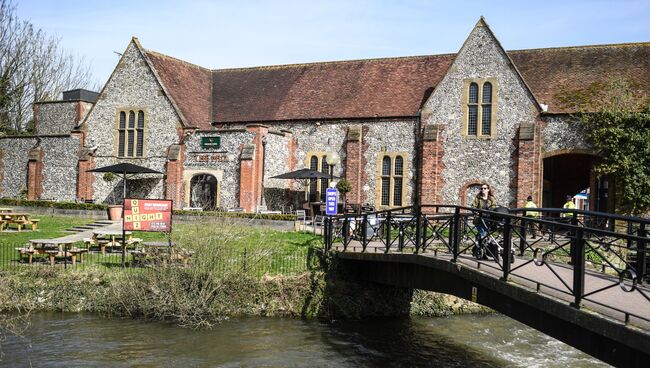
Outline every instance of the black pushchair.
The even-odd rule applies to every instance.
[[[501,255],[503,257],[503,227],[506,221],[503,217],[486,213],[480,213],[475,218],[475,224],[478,230],[477,239],[477,243],[472,250],[473,256],[477,259],[493,259],[498,263]],[[501,214],[509,214],[508,207],[499,206],[491,211]],[[514,263],[514,251],[511,249],[510,262]]]

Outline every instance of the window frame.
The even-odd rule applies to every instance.
[[[462,107],[462,134],[465,138],[472,139],[487,139],[494,138],[496,134],[496,125],[497,103],[498,102],[497,95],[498,87],[496,82],[496,78],[472,78],[463,80]],[[476,134],[470,134],[469,129],[470,106],[475,108],[477,119]],[[489,116],[489,134],[484,134],[485,128],[484,126],[483,111],[487,105],[491,110]],[[478,85],[478,94],[476,102],[470,102],[469,89],[472,84]],[[484,87],[487,82],[491,85],[491,101],[488,103],[484,103]]]
[[[326,159],[328,152],[314,151],[310,151],[306,153],[304,161],[304,167],[317,171],[329,174],[329,165],[327,165]],[[329,178],[323,178],[321,179],[314,179],[311,183],[307,188],[308,194],[307,198],[312,202],[312,195],[313,187],[320,195],[320,197],[314,199],[318,201],[325,203],[327,186],[329,183]],[[312,157],[316,157],[317,161],[317,167],[314,169],[311,164]],[[333,166],[336,167],[337,165]]]
[[[147,139],[148,112],[146,108],[138,107],[126,107],[117,109],[115,121],[114,150],[116,157],[126,159],[137,159],[146,158],[147,146]],[[130,146],[129,141],[129,132],[133,132],[133,154],[129,155]],[[124,132],[124,147],[122,152],[120,149],[120,132]],[[130,113],[134,113],[134,118],[133,127],[129,127]],[[125,122],[123,130],[120,125],[121,117],[122,112],[125,116]],[[142,113],[142,126],[140,126],[140,113]]]
[[[407,152],[382,152],[377,159],[376,201],[377,207],[382,208],[394,208],[406,206],[407,193],[408,165],[408,158],[409,156]],[[389,179],[388,192],[388,205],[383,204],[382,199],[386,198],[384,191],[384,185],[385,179]],[[401,179],[401,184],[399,190],[399,204],[396,204],[397,197],[395,199],[396,190],[395,179]],[[390,161],[390,171],[389,175],[384,175],[384,161],[387,157]],[[398,157],[401,158],[402,163],[401,170],[401,175],[396,175],[397,169],[396,161]]]

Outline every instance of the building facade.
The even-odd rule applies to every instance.
[[[337,153],[342,161],[330,169],[353,184],[346,202],[383,208],[407,206],[421,198],[420,203],[468,204],[482,182],[491,184],[501,205],[520,208],[529,194],[542,206],[560,207],[565,196],[590,188],[592,209],[606,210],[607,181],[592,174],[598,155],[590,149],[579,126],[557,96],[561,93],[584,90],[615,79],[633,80],[640,98],[647,99],[650,92],[650,43],[645,43],[506,51],[481,17],[456,54],[317,63],[235,69],[210,70],[145,49],[134,37],[107,82],[97,96],[85,91],[72,91],[60,101],[35,104],[37,135],[27,137],[0,137],[0,196],[73,201],[120,202],[122,183],[87,170],[126,161],[163,172],[136,176],[128,182],[127,197],[172,199],[176,208],[197,207],[220,209],[240,208],[253,212],[260,204],[276,210],[298,209],[305,200],[321,201],[328,179],[310,182],[272,178],[277,175],[304,167],[328,173],[327,154]]]

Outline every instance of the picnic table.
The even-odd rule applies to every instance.
[[[8,226],[13,224],[16,225],[18,231],[21,231],[24,226],[31,226],[32,230],[35,231],[37,230],[40,219],[31,218],[29,213],[9,212],[0,213],[0,232],[5,225]]]
[[[0,207],[0,213],[6,213],[13,212],[13,208],[9,207]]]
[[[123,232],[122,230],[98,230],[93,232],[92,238],[84,239],[88,247],[93,246],[98,246],[104,255],[107,247],[121,247],[123,240],[122,238],[123,234],[127,237],[125,245],[132,244],[132,231],[127,231]]]
[[[72,247],[76,240],[58,239],[34,239],[29,241],[30,243],[29,247],[15,248],[19,253],[20,260],[21,262],[26,255],[29,264],[32,264],[34,255],[39,254],[48,254],[50,265],[55,266],[55,257],[71,257],[72,264],[75,265],[78,257],[79,257],[79,261],[82,261],[82,255],[88,250]]]
[[[142,242],[133,250],[129,251],[132,256],[134,261],[140,263],[145,263],[149,262],[154,263],[160,263],[164,266],[166,266],[168,262],[179,261],[185,266],[187,266],[188,260],[192,256],[193,252],[177,247],[175,242],[164,242],[148,241],[146,242]]]

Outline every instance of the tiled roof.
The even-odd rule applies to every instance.
[[[207,129],[211,127],[212,118],[210,113],[211,95],[211,71],[207,69],[161,54],[147,50],[146,53],[166,89],[176,103],[185,119],[185,123],[190,126],[194,126],[203,129]]]
[[[446,72],[453,60],[453,54],[432,56],[335,62],[242,69],[216,70],[213,75],[213,88],[214,92],[213,111],[214,120],[220,122],[344,118],[413,116],[419,108],[427,88],[436,86]]]
[[[555,48],[509,51],[508,53],[539,102],[549,105],[548,112],[557,113],[571,112],[558,100],[556,95],[578,90],[585,90],[594,84],[606,84],[610,81],[618,79],[625,79],[631,81],[636,88],[640,98],[648,101],[650,97],[650,42],[626,44]]]
[[[203,129],[209,128],[208,122],[253,122],[285,120],[415,116],[421,104],[426,90],[438,84],[455,58],[455,54],[303,64],[210,71],[157,53],[147,52],[167,89],[191,124]],[[539,102],[549,105],[549,113],[568,112],[557,103],[557,92],[584,89],[596,82],[605,83],[612,78],[632,78],[644,98],[650,97],[650,43],[572,47],[507,51],[510,57]]]

